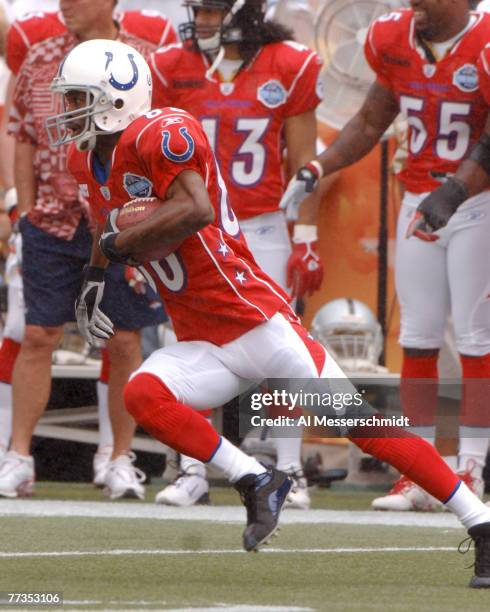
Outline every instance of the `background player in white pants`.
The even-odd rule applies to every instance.
[[[465,202],[443,230],[429,237],[421,232],[407,234],[408,224],[422,202],[426,212],[433,201],[425,197],[445,180],[445,189],[461,190],[450,178],[481,133],[486,113],[481,76],[476,67],[481,50],[490,37],[490,15],[470,12],[468,0],[421,2],[412,0],[413,10],[394,11],[372,23],[365,45],[365,54],[377,77],[361,109],[345,127],[327,152],[299,173],[288,189],[285,203],[291,207],[313,188],[317,178],[357,161],[371,149],[400,111],[406,114],[410,130],[408,163],[401,176],[406,192],[398,223],[396,263],[396,282],[402,316],[400,340],[404,350],[401,391],[402,406],[413,427],[430,442],[434,442],[437,401],[437,360],[448,315],[451,308],[464,382],[460,423],[459,472],[472,490],[481,497],[483,490],[481,476],[487,452],[490,419],[482,379],[490,377],[490,303],[488,299],[490,278],[489,199],[486,195],[468,199],[469,192],[463,192]],[[434,500],[403,476],[387,496],[373,501],[375,509],[434,509]],[[450,195],[447,195],[446,210],[451,206]],[[424,385],[413,379],[426,379]]]

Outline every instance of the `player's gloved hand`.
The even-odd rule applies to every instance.
[[[147,281],[141,272],[137,268],[130,266],[124,266],[124,273],[125,279],[128,283],[130,287],[134,290],[136,294],[142,295],[146,294]]]
[[[407,238],[411,236],[415,236],[425,241],[433,241],[440,238],[433,233],[447,225],[451,217],[459,207],[470,196],[466,187],[461,181],[451,177],[439,187],[433,191],[419,204],[416,214],[410,224],[407,233]]]
[[[99,308],[100,302],[102,301],[105,283],[104,280],[105,269],[92,266],[86,266],[84,273],[84,280],[80,294],[75,303],[76,318],[80,332],[89,344],[97,344],[97,341],[109,339],[114,333],[112,321]]]
[[[118,249],[115,243],[117,237],[120,232],[116,224],[119,209],[113,209],[107,217],[103,233],[99,241],[99,245],[103,253],[111,262],[132,265],[135,263],[131,259],[130,255],[122,254]]]
[[[439,236],[433,232],[432,228],[427,222],[425,218],[422,213],[417,210],[414,214],[410,222],[407,230],[406,237],[407,238],[414,236],[418,238],[423,241],[429,242],[433,242],[439,240]]]
[[[299,207],[302,202],[310,193],[314,191],[317,186],[318,182],[323,176],[323,171],[319,162],[312,160],[298,170],[297,174],[291,179],[283,195],[279,204],[280,209],[285,210],[286,218],[289,221],[296,221],[298,218]]]
[[[324,270],[317,251],[317,230],[316,226],[306,225],[295,225],[292,244],[293,250],[289,258],[287,265],[287,286],[291,288],[291,293],[292,297],[300,298],[306,294],[310,295],[319,289],[322,283]]]

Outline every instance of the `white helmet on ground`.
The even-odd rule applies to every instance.
[[[51,85],[52,92],[64,95],[71,91],[86,93],[86,104],[75,110],[67,110],[63,99],[63,112],[47,118],[46,125],[51,145],[56,146],[76,140],[79,148],[93,148],[97,134],[110,134],[124,130],[133,120],[151,109],[152,83],[150,70],[147,63],[141,54],[130,46],[115,40],[94,39],[81,43],[69,52],[61,64],[58,73]],[[85,119],[84,127],[79,131],[71,132],[68,124]]]
[[[320,308],[314,317],[311,330],[311,335],[326,348],[343,369],[352,372],[375,371],[379,368],[378,363],[382,351],[383,341],[381,328],[373,313],[367,305],[357,300],[348,298],[341,298],[329,302]]]

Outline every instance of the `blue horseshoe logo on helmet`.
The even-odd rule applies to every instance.
[[[179,128],[179,134],[187,141],[187,149],[182,153],[176,153],[171,150],[169,144],[170,146],[171,133],[167,130],[162,131],[162,151],[165,157],[171,161],[181,163],[185,162],[193,156],[195,148],[195,144],[193,138],[188,132],[186,127]]]
[[[138,80],[139,73],[138,68],[134,60],[134,55],[128,52],[127,56],[133,70],[133,75],[131,79],[126,83],[122,83],[116,80],[111,72],[109,83],[116,89],[120,91],[126,91],[132,89],[136,84]],[[105,54],[107,58],[105,69],[106,71],[114,57],[112,52],[107,51]]]

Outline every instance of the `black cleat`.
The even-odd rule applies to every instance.
[[[475,554],[474,575],[471,579],[469,586],[472,588],[490,588],[490,522],[485,522],[469,529],[468,534],[473,539],[475,546]]]
[[[293,483],[287,474],[270,467],[265,473],[258,475],[249,474],[241,478],[234,486],[240,494],[243,503],[247,510],[247,526],[243,534],[243,544],[246,551],[258,551],[261,544],[267,544],[267,539],[275,533],[278,527],[278,521],[281,509]]]

